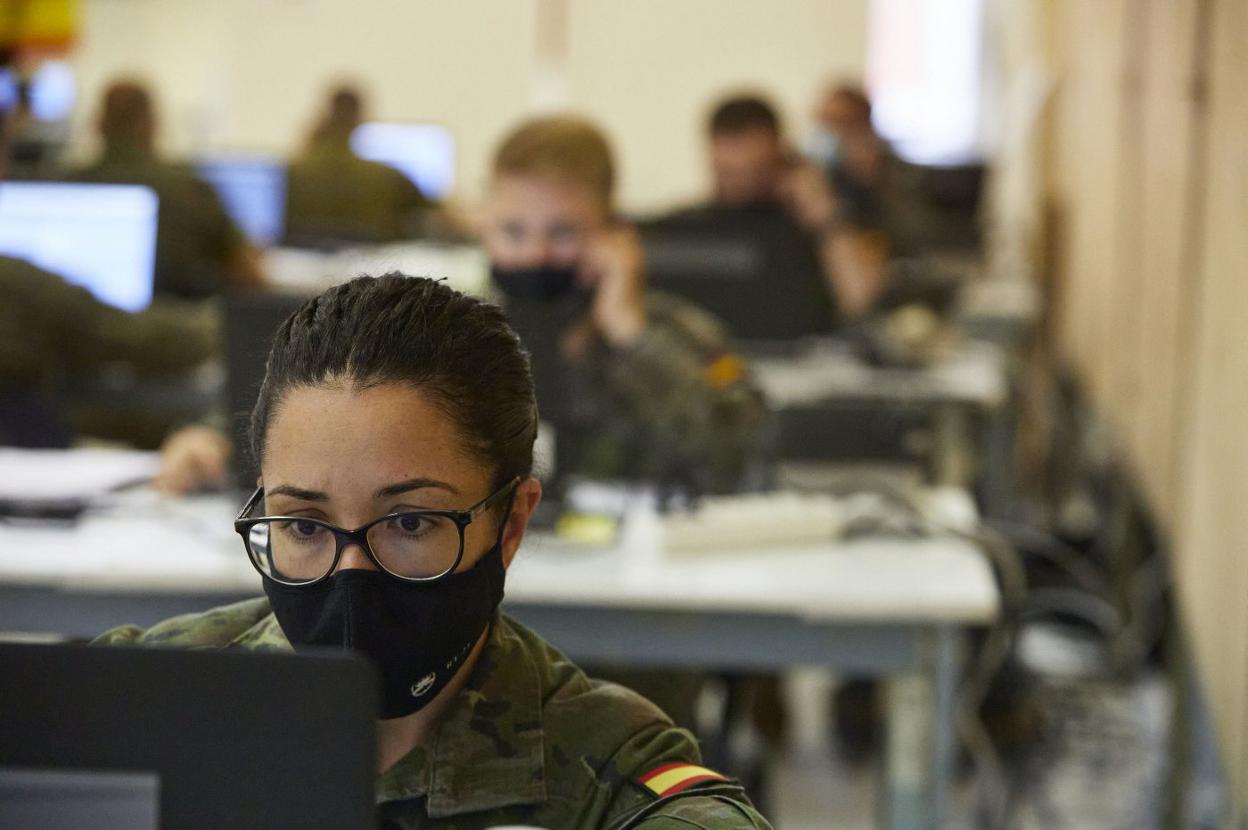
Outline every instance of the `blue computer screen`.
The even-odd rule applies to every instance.
[[[0,184],[0,254],[20,258],[90,290],[100,300],[130,312],[148,307],[153,294],[158,198],[150,188],[131,185],[15,182]]]
[[[265,158],[225,157],[201,160],[195,166],[195,173],[210,184],[220,197],[227,212],[253,243],[263,246],[276,245],[283,237],[286,195],[286,166],[279,161]]]
[[[455,141],[449,129],[438,124],[370,122],[361,125],[354,131],[351,141],[352,148],[361,157],[387,164],[398,169],[417,185],[426,196],[433,199],[441,199],[448,195],[454,185],[455,171]]]

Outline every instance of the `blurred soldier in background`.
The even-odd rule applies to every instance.
[[[158,296],[198,299],[221,294],[228,285],[254,287],[264,283],[258,255],[228,215],[213,189],[184,168],[162,160],[156,152],[157,119],[151,96],[144,84],[133,80],[119,80],[110,85],[104,94],[98,128],[104,146],[97,161],[73,173],[70,178],[85,182],[135,184],[151,187],[159,198],[159,207],[155,289]]]
[[[332,90],[325,108],[305,147],[290,165],[287,198],[286,235],[288,243],[315,247],[335,243],[387,242],[424,235],[428,230],[438,207],[416,185],[395,168],[359,157],[351,148],[351,135],[363,120],[364,104],[362,94],[347,85]]]

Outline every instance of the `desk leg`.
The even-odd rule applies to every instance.
[[[917,828],[945,828],[948,816],[948,797],[952,784],[956,750],[955,735],[955,701],[959,664],[959,634],[952,626],[940,626],[928,632],[923,645],[923,663],[918,673],[895,676],[886,685],[887,718],[885,826],[893,830]]]
[[[931,477],[934,484],[945,486],[969,487],[973,480],[972,463],[974,450],[971,439],[970,411],[962,404],[946,403],[937,408],[933,424],[935,445]]]

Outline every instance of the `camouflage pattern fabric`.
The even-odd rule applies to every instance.
[[[670,765],[699,763],[699,751],[691,734],[676,728],[651,703],[620,686],[593,680],[535,634],[500,613],[468,681],[430,737],[377,779],[376,794],[382,827],[403,830],[415,828],[482,828],[515,824],[547,828],[614,828],[735,830],[770,828],[735,784],[713,779],[662,797],[642,782]],[[95,642],[110,645],[138,644],[190,648],[291,649],[264,598],[167,620],[146,631],[127,625],[105,633]]]
[[[579,451],[578,472],[597,477],[621,477],[689,485],[701,492],[723,492],[738,489],[742,472],[759,447],[766,410],[762,395],[750,381],[747,364],[732,348],[719,320],[689,302],[654,291],[647,296],[647,326],[636,342],[624,349],[612,348],[598,339],[582,359],[590,390],[593,427]]]
[[[71,179],[83,182],[134,184],[152,187],[159,199],[155,279],[156,293],[162,296],[198,299],[221,294],[227,286],[231,263],[247,243],[211,186],[194,176],[189,169],[165,162],[141,149],[119,145],[109,149],[95,163],[72,174]]]

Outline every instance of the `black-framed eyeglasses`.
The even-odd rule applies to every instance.
[[[477,517],[514,492],[521,479],[517,477],[467,510],[414,510],[388,514],[351,531],[318,519],[299,516],[266,516],[246,518],[263,499],[264,487],[257,488],[235,520],[234,527],[241,536],[250,561],[263,576],[284,585],[310,586],[328,577],[335,569],[346,546],[356,543],[381,571],[406,582],[423,583],[435,581],[455,571],[463,558],[465,530]]]

